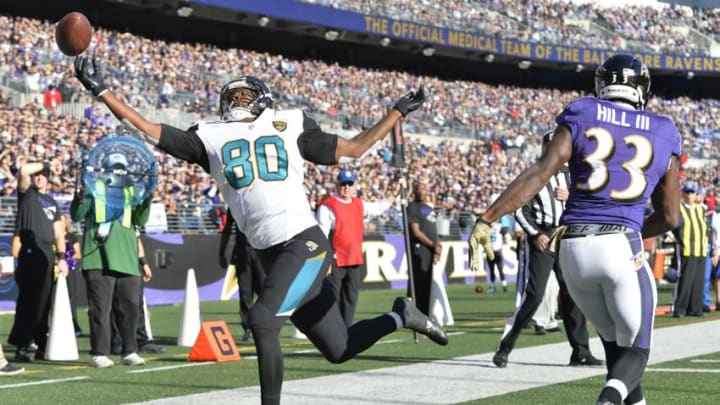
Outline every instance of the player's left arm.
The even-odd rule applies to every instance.
[[[185,131],[169,125],[161,124],[161,134],[157,146],[164,151],[177,158],[190,163],[197,163],[208,173],[210,173],[209,157],[204,145],[197,133],[198,126],[194,125]]]
[[[666,173],[656,186],[651,196],[652,205],[654,210],[652,214],[645,219],[641,232],[644,238],[660,235],[667,231],[678,227],[680,223],[680,202],[679,165],[677,156],[672,155]]]
[[[332,157],[327,150],[322,162],[314,161],[300,143],[303,141],[298,140],[299,145],[304,158],[315,163],[328,165],[338,163],[342,158],[359,159],[376,143],[388,135],[393,127],[397,122],[405,117],[411,112],[416,110],[421,107],[425,99],[425,93],[422,86],[416,91],[411,91],[399,99],[388,113],[383,118],[370,128],[363,131],[351,138],[347,139],[332,135],[335,139],[335,146],[332,152]],[[304,121],[303,125],[305,131],[301,136],[303,138],[306,132],[318,132],[322,133],[316,123],[304,115]]]
[[[568,127],[560,124],[556,129],[553,137],[540,159],[521,173],[485,212],[480,216],[480,220],[489,224],[495,222],[504,215],[515,211],[526,203],[545,186],[553,174],[557,172],[572,156],[572,136]]]

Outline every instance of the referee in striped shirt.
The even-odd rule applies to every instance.
[[[569,172],[565,167],[553,176],[545,187],[529,202],[515,213],[516,220],[526,233],[527,249],[526,264],[519,264],[518,283],[518,294],[521,294],[515,313],[508,319],[493,361],[495,365],[502,368],[506,366],[508,357],[524,327],[529,323],[542,300],[551,271],[555,271],[560,288],[560,309],[568,340],[573,349],[569,365],[574,366],[599,366],[605,363],[594,357],[589,348],[586,320],[570,296],[567,289],[555,256],[546,252],[551,235],[557,227],[568,196]],[[543,147],[552,140],[553,131],[548,131],[543,136]],[[525,279],[528,284],[522,286]]]

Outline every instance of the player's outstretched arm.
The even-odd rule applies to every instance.
[[[94,56],[90,59],[85,55],[80,55],[75,58],[74,65],[76,76],[86,89],[90,91],[104,102],[115,116],[121,121],[125,120],[156,142],[159,140],[161,132],[161,125],[148,120],[112,93],[107,87],[104,82],[101,65]]]
[[[569,129],[563,126],[558,126],[552,139],[539,160],[522,172],[481,216],[479,220],[489,224],[496,221],[506,214],[514,212],[524,205],[544,187],[552,176],[572,157],[572,139]]]
[[[335,154],[336,161],[339,161],[341,157],[347,157],[358,159],[378,141],[384,138],[391,130],[397,121],[405,117],[411,112],[420,108],[425,100],[425,93],[422,86],[416,91],[411,91],[399,99],[394,106],[380,121],[370,128],[349,139],[338,137],[338,141]]]

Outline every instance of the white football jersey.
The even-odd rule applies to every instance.
[[[217,182],[239,228],[247,237],[250,244],[257,249],[264,249],[291,239],[295,235],[317,224],[307,199],[303,185],[304,172],[303,168],[304,160],[298,147],[298,136],[304,132],[302,110],[280,110],[266,109],[254,122],[200,121],[196,133],[203,143],[208,154],[210,173]]]

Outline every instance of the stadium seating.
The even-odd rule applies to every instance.
[[[166,42],[97,27],[93,49],[106,64],[107,80],[118,93],[153,119],[185,127],[197,119],[216,116],[217,92],[228,77],[250,71],[266,81],[277,95],[281,108],[301,107],[315,117],[328,132],[351,134],[376,121],[400,94],[423,83],[431,94],[426,107],[405,124],[406,133],[425,136],[413,137],[405,149],[411,175],[432,179],[431,188],[440,217],[450,220],[452,234],[468,229],[472,212],[483,208],[492,196],[500,192],[538,153],[538,135],[553,125],[555,114],[570,100],[581,95],[577,92],[448,80],[396,71],[384,71],[343,66],[312,59],[296,60],[278,55],[239,49],[222,49],[209,45]],[[91,147],[95,141],[115,131],[115,124],[101,104],[92,101],[73,76],[72,60],[59,53],[51,39],[53,27],[50,22],[22,17],[0,16],[0,116],[0,185],[4,186],[0,201],[0,230],[11,229],[14,218],[15,175],[19,166],[28,159],[58,158],[68,169],[64,178],[55,179],[53,194],[66,203],[72,196],[80,144]],[[223,203],[208,193],[212,186],[209,177],[198,168],[157,152],[161,164],[158,198],[164,205],[172,228],[193,232],[216,232],[221,216],[216,209]],[[654,97],[648,108],[673,117],[683,134],[684,150],[698,161],[718,158],[716,139],[720,134],[713,118],[720,115],[720,103],[715,99],[697,100],[684,97],[670,99]],[[390,165],[386,146],[375,151],[358,166],[361,196],[369,201],[380,199],[394,189],[396,172]],[[312,205],[332,190],[335,169],[306,165],[308,198]],[[710,189],[719,177],[715,166],[687,167],[687,177]],[[398,209],[394,208],[372,221],[367,232],[397,231]],[[50,84],[58,86],[64,102],[54,108],[43,107],[43,94]],[[468,3],[498,8],[498,1],[456,2],[453,14],[458,16]],[[709,9],[705,25],[715,24],[717,16]],[[387,6],[410,2],[362,2]],[[517,14],[518,9],[508,8],[504,12]],[[325,5],[336,6],[336,2],[326,1]]]

